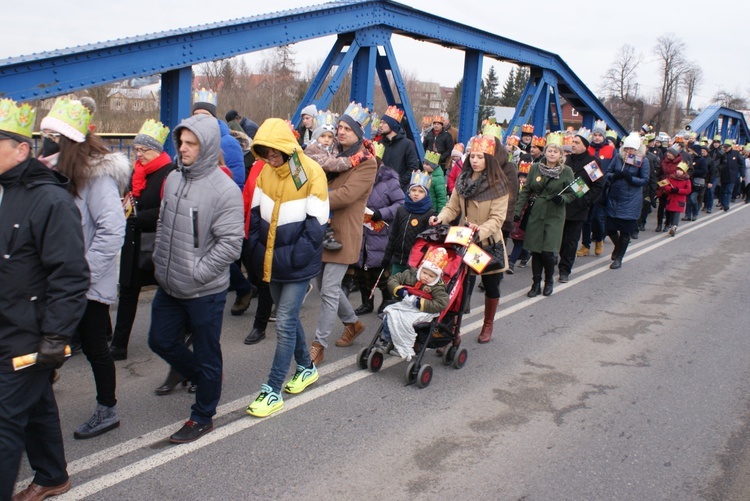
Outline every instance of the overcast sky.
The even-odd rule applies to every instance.
[[[601,78],[613,61],[623,44],[630,44],[645,56],[638,72],[641,94],[656,94],[660,84],[658,67],[652,52],[658,36],[671,32],[686,43],[686,58],[701,66],[705,81],[695,94],[694,105],[704,107],[719,89],[750,98],[750,65],[746,60],[750,49],[747,22],[750,17],[750,4],[740,0],[684,1],[674,4],[654,2],[641,3],[593,2],[564,2],[534,2],[525,9],[520,1],[403,0],[403,4],[558,54],[593,92],[600,96]],[[0,48],[0,58],[10,57],[221,21],[322,3],[315,0],[282,0],[275,2],[260,2],[256,0],[130,0],[126,2],[110,2],[99,0],[76,0],[65,3],[47,0],[36,0],[28,4],[17,2],[3,8],[5,20]],[[394,36],[393,43],[400,69],[427,81],[437,81],[446,86],[454,86],[462,76],[463,52]],[[333,37],[295,44],[296,58],[301,70],[324,59],[333,44]],[[501,87],[511,66],[492,60],[484,60],[485,74],[491,64],[499,72]],[[261,59],[261,54],[247,56],[251,67]]]

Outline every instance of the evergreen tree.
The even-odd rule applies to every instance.
[[[449,101],[447,107],[447,111],[449,118],[451,124],[457,127],[459,126],[459,120],[460,106],[462,95],[462,80],[460,80],[454,88],[454,92]]]
[[[511,68],[510,72],[508,76],[504,85],[502,93],[500,97],[500,106],[515,106],[515,87],[516,83],[515,78],[515,68]]]
[[[522,96],[530,76],[530,71],[528,67],[520,67],[516,73],[513,88],[514,86],[514,97],[511,106],[517,106],[518,101],[520,100]]]

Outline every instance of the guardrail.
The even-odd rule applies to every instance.
[[[133,150],[133,141],[137,134],[135,133],[97,133],[98,136],[102,138],[109,148],[113,151],[120,151],[126,154],[126,155],[130,160],[135,161],[135,153]],[[37,156],[42,146],[42,139],[40,133],[34,132],[32,137],[33,141],[33,148],[34,156]]]

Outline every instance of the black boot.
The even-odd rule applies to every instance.
[[[542,293],[541,284],[541,277],[534,277],[533,280],[532,286],[528,293],[527,294],[528,297],[532,298],[537,296]]]
[[[355,310],[355,314],[358,316],[365,314],[372,313],[374,310],[374,300],[369,298],[365,298],[360,306]],[[364,292],[363,295],[364,297]]]
[[[659,223],[656,228],[655,231],[656,232],[662,232],[663,228],[662,223]]]
[[[617,247],[617,255],[613,258],[613,262],[610,266],[611,269],[617,269],[621,268],[622,264],[622,260],[624,256],[630,241],[630,236],[627,234],[621,234],[618,240]]]
[[[384,309],[389,305],[393,303],[393,297],[389,292],[387,287],[382,288],[382,296],[383,298],[381,303],[377,310],[378,314],[382,314]]]
[[[542,262],[544,270],[544,277],[545,283],[543,291],[543,296],[548,296],[552,294],[553,290],[554,278],[553,280],[555,266],[558,260],[556,254],[548,252],[542,252]]]

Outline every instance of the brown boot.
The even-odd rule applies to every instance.
[[[309,353],[312,363],[316,366],[320,365],[324,358],[324,352],[325,348],[318,342],[314,341],[309,349]]]
[[[359,334],[365,330],[365,326],[359,319],[354,323],[344,323],[345,329],[341,336],[335,343],[336,346],[341,347],[347,347],[351,346],[354,340]]]
[[[485,297],[485,301],[484,322],[478,338],[478,343],[488,343],[491,339],[493,328],[494,318],[497,308],[499,302],[499,298],[492,299]]]

